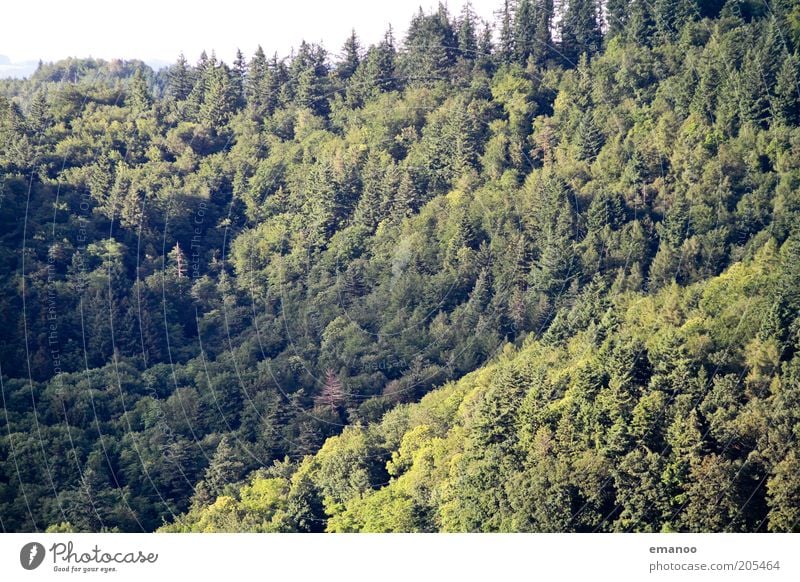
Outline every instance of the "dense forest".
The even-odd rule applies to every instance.
[[[380,43],[364,47],[355,30],[336,53],[303,41],[289,56],[240,53],[231,65],[208,53],[155,72],[141,61],[74,59],[42,64],[29,80],[0,80],[0,528],[4,531],[800,531],[800,0],[500,0],[494,21],[482,22],[468,4],[456,15],[444,7],[415,14],[401,39],[389,28]]]

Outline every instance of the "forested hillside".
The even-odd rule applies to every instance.
[[[155,73],[143,63],[75,59],[44,65],[29,79],[0,81],[0,497],[2,530],[237,531],[794,531],[800,529],[800,231],[800,3],[751,1],[519,0],[500,2],[495,23],[481,22],[471,10],[418,12],[402,39],[389,30],[379,44],[363,48],[355,31],[334,54],[305,41],[289,58],[257,52],[227,65],[212,54]]]

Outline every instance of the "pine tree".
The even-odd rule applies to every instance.
[[[181,248],[179,243],[176,242],[176,244],[170,252],[169,255],[169,261],[174,271],[175,278],[179,280],[186,278],[187,261],[186,257]]]
[[[561,38],[562,52],[569,66],[575,66],[580,56],[585,53],[590,57],[600,49],[602,38],[599,23],[596,0],[569,0],[567,8],[561,21]]]
[[[458,30],[457,35],[458,41],[459,57],[469,60],[474,60],[477,55],[478,47],[477,32],[476,34],[477,19],[473,10],[471,3],[467,2],[462,9],[458,24]]]
[[[626,27],[626,36],[628,42],[650,47],[655,30],[652,3],[648,0],[633,0],[629,6],[629,12]]]
[[[676,39],[683,26],[698,17],[698,7],[695,0],[655,0],[652,4],[653,19],[655,24],[655,30],[660,37],[668,41],[672,41]]]
[[[247,70],[247,65],[243,54],[241,50],[237,49],[231,76],[233,92],[236,100],[236,107],[238,108],[244,105],[245,101],[245,89]]]
[[[334,409],[340,407],[345,401],[345,393],[341,382],[333,370],[328,368],[325,373],[325,380],[321,391],[316,401],[317,405],[329,407]]]
[[[787,125],[797,124],[800,120],[800,57],[795,53],[786,57],[783,61],[776,82],[774,104],[775,114],[778,120]]]
[[[245,88],[245,92],[247,99],[251,106],[257,107],[262,104],[262,99],[261,90],[265,78],[267,74],[267,60],[264,52],[261,46],[259,45],[248,66],[247,78]]]
[[[514,41],[515,37],[514,30],[514,17],[513,13],[514,7],[512,0],[504,0],[503,8],[500,16],[501,20],[500,24],[499,51],[500,62],[508,64],[511,63],[515,56],[515,50]]]
[[[235,483],[241,478],[244,471],[244,465],[237,457],[236,452],[228,436],[223,436],[219,443],[208,467],[205,473],[204,481],[212,498],[221,495],[226,485]]]
[[[516,61],[524,64],[534,51],[536,40],[536,24],[535,11],[533,5],[533,0],[520,0],[515,14],[514,25],[514,52]]]
[[[185,100],[191,92],[193,84],[192,79],[192,72],[190,67],[187,62],[183,53],[181,53],[178,58],[176,63],[170,69],[168,73],[168,92],[177,100]]]
[[[592,160],[596,157],[603,145],[604,137],[597,124],[592,113],[587,111],[582,117],[577,129],[576,138],[576,143],[580,159],[588,160]]]
[[[354,28],[343,46],[341,60],[337,63],[336,70],[336,75],[343,81],[348,80],[356,71],[361,61],[360,52],[360,44]]]
[[[41,89],[35,93],[30,105],[26,119],[27,128],[30,134],[35,137],[41,139],[42,135],[52,123],[52,118],[45,91]]]
[[[629,11],[631,4],[630,0],[607,0],[605,4],[606,36],[609,40],[624,33],[627,27],[629,15]]]
[[[149,109],[152,104],[152,99],[145,79],[140,68],[137,68],[132,79],[130,88],[129,103],[133,111],[140,114]]]
[[[228,122],[235,109],[236,98],[230,76],[230,72],[227,66],[223,64],[209,69],[208,78],[208,85],[199,112],[199,121],[208,128],[218,130],[224,127]]]

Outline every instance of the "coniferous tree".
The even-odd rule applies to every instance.
[[[662,38],[668,41],[672,41],[676,39],[678,34],[684,25],[698,17],[698,8],[695,0],[655,0],[652,4],[652,10],[656,33]]]
[[[393,31],[390,25],[385,34],[384,38],[377,46],[369,66],[370,73],[382,91],[390,91],[397,88],[398,84],[395,78],[396,74],[396,58],[397,54],[394,41]]]
[[[419,193],[410,172],[406,171],[402,175],[392,205],[392,214],[395,219],[401,220],[414,212],[419,202]]]
[[[182,52],[178,58],[176,63],[170,68],[168,75],[168,91],[177,101],[185,100],[191,92],[193,84],[192,79],[192,70]]]
[[[494,44],[492,39],[493,35],[492,27],[489,22],[484,22],[478,37],[478,58],[482,67],[489,71],[488,65],[491,63],[491,58],[494,51]]]
[[[52,117],[50,113],[50,108],[45,91],[41,89],[35,93],[30,105],[26,118],[27,127],[32,136],[41,139],[44,133],[52,123]]]
[[[336,67],[336,75],[343,81],[348,80],[356,71],[361,61],[360,48],[360,44],[354,29],[344,44],[342,50],[342,56]]]
[[[259,45],[249,63],[248,68],[245,89],[246,96],[249,104],[256,108],[263,104],[263,96],[261,92],[266,77],[268,73],[268,66],[265,54],[261,46]]]
[[[796,124],[800,119],[800,58],[794,53],[784,58],[777,77],[774,104],[775,114],[778,120],[786,124]]]
[[[341,382],[333,370],[329,368],[325,373],[325,379],[319,396],[316,402],[320,405],[336,409],[344,403],[345,399],[345,393]]]
[[[176,279],[184,279],[187,277],[188,267],[187,259],[185,254],[181,248],[179,243],[177,243],[170,252],[168,256],[169,260],[169,263],[173,270],[173,274]]]
[[[235,88],[231,79],[231,74],[229,69],[225,64],[208,69],[208,85],[199,110],[199,119],[202,124],[209,128],[217,130],[221,129],[227,124],[235,109],[236,103]]]
[[[247,64],[244,56],[241,50],[237,48],[236,55],[231,72],[232,90],[236,100],[236,107],[238,108],[243,106],[245,102],[245,90],[247,70]]]
[[[197,119],[201,106],[203,103],[210,83],[210,79],[215,69],[215,59],[212,52],[212,58],[209,58],[205,50],[201,53],[194,71],[192,88],[187,98],[187,114],[192,120]]]
[[[232,484],[241,479],[244,468],[244,464],[238,459],[235,449],[228,436],[224,436],[220,441],[208,467],[205,473],[204,482],[212,499],[221,494],[226,485]]]
[[[575,66],[580,56],[585,53],[590,57],[600,49],[602,38],[599,23],[596,0],[569,0],[561,21],[561,44],[562,52],[568,66]]]
[[[538,67],[544,67],[553,54],[553,45],[552,32],[554,13],[554,0],[537,0],[534,13],[535,19],[535,30],[533,52],[532,54],[534,65]]]
[[[478,49],[477,24],[477,19],[470,3],[468,1],[462,9],[458,22],[457,38],[458,42],[459,57],[469,60],[476,60]]]
[[[629,6],[629,13],[627,18],[626,33],[627,41],[633,43],[645,46],[650,46],[655,30],[655,24],[653,16],[653,4],[647,0],[632,0]]]
[[[302,42],[297,54],[291,63],[289,73],[290,82],[294,92],[293,97],[297,104],[310,110],[316,114],[323,115],[327,114],[328,105],[327,98],[327,80],[328,70],[326,62],[326,52],[321,46]]]
[[[587,112],[582,117],[577,129],[576,138],[576,143],[578,150],[578,154],[581,159],[590,160],[594,159],[600,151],[603,145],[604,137],[591,113]]]
[[[429,82],[444,76],[449,68],[454,64],[458,46],[456,32],[450,19],[446,7],[440,3],[437,12],[427,15],[420,9],[411,22],[405,40],[405,54],[403,60],[403,69],[407,77],[417,82]]]
[[[142,73],[141,69],[137,68],[131,82],[129,103],[133,110],[138,113],[142,113],[150,108],[152,101],[149,89]]]
[[[507,64],[512,62],[515,56],[515,49],[514,42],[515,38],[514,27],[514,6],[511,0],[504,0],[503,8],[500,17],[499,57],[501,62]]]
[[[630,0],[607,0],[605,6],[606,38],[609,40],[622,34],[626,31],[629,15],[629,11],[632,4]]]
[[[514,45],[515,59],[519,62],[524,64],[530,56],[534,53],[536,41],[536,18],[534,6],[534,0],[519,0],[515,14],[514,25]]]

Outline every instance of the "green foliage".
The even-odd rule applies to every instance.
[[[797,9],[782,5],[770,15],[752,3],[608,2],[606,38],[602,38],[597,2],[577,0],[556,7],[548,0],[502,3],[497,49],[469,6],[455,19],[444,7],[414,16],[403,43],[390,30],[374,46],[362,47],[354,31],[337,60],[316,44],[302,43],[290,58],[239,55],[230,67],[211,54],[155,72],[139,61],[68,60],[41,66],[31,79],[0,81],[0,376],[5,416],[0,419],[0,516],[9,531],[150,531],[162,525],[169,531],[783,531],[797,529],[797,456],[800,282]]]
[[[306,459],[303,471],[323,497],[328,531],[748,531],[761,528],[766,517],[773,532],[795,528],[796,484],[793,449],[774,445],[768,436],[786,423],[778,418],[797,412],[784,398],[795,398],[777,385],[793,385],[793,373],[774,366],[765,371],[773,388],[743,391],[742,375],[755,373],[760,365],[746,351],[757,335],[756,328],[739,327],[734,340],[714,324],[719,305],[734,305],[743,300],[751,301],[756,312],[770,304],[779,279],[769,265],[775,260],[768,250],[720,277],[682,289],[667,289],[650,296],[639,293],[622,294],[612,299],[613,334],[598,339],[595,319],[562,344],[529,341],[519,350],[508,349],[495,363],[442,388],[366,428],[349,428],[340,436],[329,439],[317,454]],[[723,346],[737,356],[726,366],[733,372],[707,385],[704,371],[693,376],[680,373],[683,366],[704,370],[714,365],[714,346]],[[216,510],[213,504],[192,518],[203,524]],[[793,371],[799,363],[796,355],[784,364]],[[696,298],[716,293],[716,300],[699,302]],[[752,488],[758,481],[767,481],[767,488]],[[705,402],[697,407],[698,391]]]

